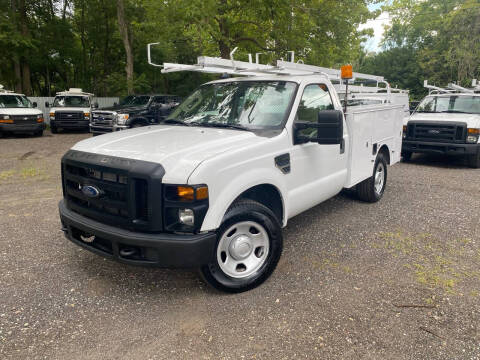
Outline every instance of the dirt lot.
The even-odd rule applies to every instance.
[[[285,247],[283,257],[271,279],[258,289],[238,295],[225,295],[212,290],[199,280],[195,271],[136,268],[112,262],[81,249],[66,240],[60,230],[57,205],[62,196],[59,172],[60,157],[69,147],[89,134],[46,134],[43,138],[9,137],[0,140],[0,358],[59,359],[363,359],[480,359],[480,170],[467,169],[460,160],[437,157],[415,157],[411,163],[397,165],[390,169],[386,194],[379,204],[364,204],[344,193],[291,220],[285,231]]]

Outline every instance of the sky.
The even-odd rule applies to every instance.
[[[386,12],[382,12],[376,19],[369,20],[364,24],[360,25],[359,29],[372,28],[374,31],[374,36],[368,39],[363,45],[367,51],[373,51],[377,52],[381,50],[379,46],[382,39],[383,38],[384,28],[385,25],[391,25],[390,15]],[[371,11],[379,9],[382,5],[382,3],[378,4],[375,4],[368,6]]]

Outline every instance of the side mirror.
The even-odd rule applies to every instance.
[[[96,102],[93,104],[93,108],[95,109],[98,109],[99,105],[98,102]]]
[[[49,105],[49,102],[45,102],[45,107],[47,108],[51,107]]]
[[[116,102],[114,102],[113,106],[117,106],[119,104]]]
[[[343,112],[338,110],[324,110],[320,112],[319,110],[317,123],[305,121],[296,121],[294,124],[294,144],[301,144],[311,142],[315,142],[319,144],[342,144],[343,138]]]
[[[33,104],[32,104],[34,108],[37,108],[38,104],[37,106],[37,102],[33,102]]]

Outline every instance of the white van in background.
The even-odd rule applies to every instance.
[[[68,91],[58,92],[55,97],[53,104],[45,103],[46,108],[50,108],[49,113],[51,132],[53,133],[57,133],[59,129],[69,129],[89,131],[90,122],[92,109],[97,108],[99,104],[94,104],[93,101],[94,94],[83,92],[82,89],[74,88],[70,88]]]

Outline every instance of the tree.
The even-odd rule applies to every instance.
[[[128,94],[133,94],[133,78],[134,74],[133,63],[133,54],[132,49],[131,36],[129,28],[129,25],[126,20],[125,13],[125,9],[124,0],[117,0],[117,8],[118,24],[124,47],[126,55],[126,67],[125,65],[127,84]]]

